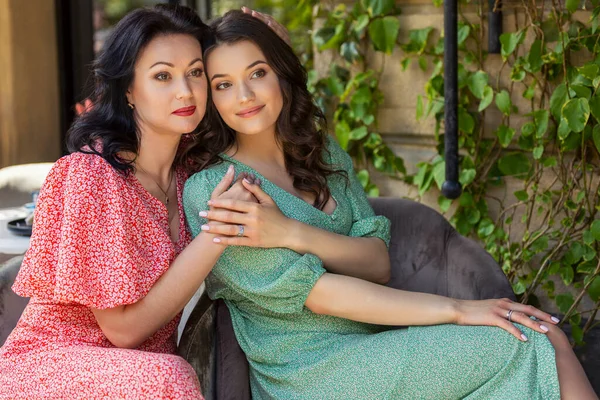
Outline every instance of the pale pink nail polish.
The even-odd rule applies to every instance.
[[[205,211],[201,211],[200,213],[199,211],[199,216],[202,217],[207,217],[208,215],[209,214]]]
[[[549,328],[544,325],[540,325],[540,329],[545,332],[548,332],[549,330]]]
[[[218,238],[214,238],[213,241],[215,243],[220,243],[221,241],[222,240]]]
[[[525,334],[521,334],[521,337],[523,341],[528,341],[528,339],[526,335]]]
[[[551,319],[553,322],[558,323],[560,322],[560,319],[557,318],[553,316],[552,315]]]
[[[202,225],[201,228],[202,231],[208,231],[210,229],[209,225]]]

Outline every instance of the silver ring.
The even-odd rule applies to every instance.
[[[511,318],[514,311],[515,310],[510,309],[512,310],[509,310],[506,316],[507,320],[510,322],[512,322],[512,319]]]
[[[238,225],[238,232],[237,236],[239,237],[243,237],[244,235],[244,226],[242,225]]]

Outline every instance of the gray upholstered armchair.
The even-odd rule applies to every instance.
[[[392,276],[388,286],[405,290],[432,293],[462,299],[515,298],[510,285],[497,263],[477,243],[458,234],[440,213],[413,201],[394,198],[377,198],[370,201],[377,215],[386,215],[392,222],[392,237],[389,251],[392,269]],[[192,364],[198,373],[206,399],[235,400],[250,399],[250,393],[247,361],[235,338],[228,309],[222,301],[213,302],[204,293],[187,321],[179,347],[179,353]]]
[[[387,216],[392,222],[392,238],[389,252],[392,266],[392,276],[388,286],[406,290],[426,292],[464,299],[477,299],[506,297],[515,298],[510,285],[496,262],[476,243],[459,235],[441,215],[429,208],[413,201],[393,198],[372,199],[371,203],[377,214]],[[228,309],[222,301],[213,302],[204,294],[192,312],[187,322],[180,342],[179,353],[196,368],[206,399],[250,399],[250,394],[247,362],[234,336]],[[2,265],[0,269],[0,345],[12,330],[26,303],[26,299],[21,299],[9,289],[19,269],[21,258],[17,257]]]

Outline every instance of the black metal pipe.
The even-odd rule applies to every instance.
[[[502,21],[501,0],[488,0],[488,4],[489,8],[488,13],[488,49],[489,53],[496,54],[501,54],[501,49],[500,36],[502,33]]]
[[[454,199],[459,197],[462,191],[461,185],[458,180],[459,174],[458,143],[458,75],[457,77],[458,63],[457,18],[458,11],[457,0],[444,0],[444,88],[445,110],[445,176],[446,180],[442,186],[442,192],[444,196],[450,199]]]

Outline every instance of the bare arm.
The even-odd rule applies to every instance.
[[[192,242],[175,260],[169,268],[150,290],[145,297],[133,304],[107,309],[92,309],[98,323],[109,341],[117,347],[130,348],[136,348],[175,317],[182,310],[201,284],[212,268],[221,254],[224,248],[213,243],[211,235],[203,233],[196,237]]]
[[[98,323],[103,332],[111,343],[118,347],[131,348],[137,347],[175,317],[184,307],[196,291],[213,267],[225,248],[213,242],[214,235],[204,232],[199,234],[173,262],[169,268],[161,277],[150,290],[145,297],[133,304],[106,309],[92,309]],[[215,189],[211,198],[230,195],[232,192],[247,193],[239,184],[235,184],[231,189],[227,190],[233,181],[234,171],[232,167]]]
[[[528,317],[533,316],[543,321],[553,324],[559,322],[549,315],[532,307],[513,302],[507,299],[480,300],[474,301],[457,300],[437,295],[403,291],[380,286],[354,278],[325,273],[317,282],[307,297],[305,306],[315,313],[335,316],[361,322],[384,325],[416,326],[446,324],[497,326],[508,331],[520,340],[528,340],[517,327],[505,318],[509,310],[514,310],[512,321],[529,327],[541,333],[546,333],[549,328]]]
[[[373,237],[351,237],[334,233],[293,220],[288,220],[290,234],[286,236],[288,242],[283,246],[291,249],[301,254],[311,253],[319,257],[329,272],[355,277],[376,283],[385,284],[390,280],[390,261],[386,245],[381,239]]]

